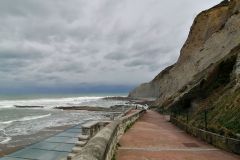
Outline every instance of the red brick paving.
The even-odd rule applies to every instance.
[[[120,142],[120,146],[117,151],[116,158],[118,160],[240,160],[240,156],[230,153],[223,151],[201,141],[196,138],[192,137],[176,127],[166,120],[165,116],[161,115],[156,112],[150,110],[145,114],[121,137]]]

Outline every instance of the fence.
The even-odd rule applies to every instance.
[[[218,134],[201,129],[188,125],[185,123],[171,116],[170,119],[171,122],[183,130],[192,135],[199,138],[204,141],[208,142],[208,143],[213,145],[219,148],[238,154],[240,154],[240,140],[235,139],[226,137]]]

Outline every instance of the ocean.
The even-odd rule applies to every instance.
[[[53,108],[57,107],[82,106],[86,106],[109,107],[115,105],[126,104],[126,101],[111,100],[107,100],[101,99],[105,97],[120,96],[126,96],[127,94],[122,93],[116,94],[86,94],[62,95],[58,94],[54,95],[31,95],[9,96],[0,96],[0,145],[17,144],[17,143],[13,141],[19,141],[19,139],[13,137],[19,137],[23,136],[32,135],[52,127],[71,126],[83,123],[90,120],[95,120],[107,118],[106,117],[108,113],[101,112],[79,111],[65,111]],[[15,106],[36,106],[33,108],[18,108]]]

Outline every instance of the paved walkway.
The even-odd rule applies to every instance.
[[[2,158],[0,158],[0,160],[59,160],[66,159],[67,156],[75,145],[78,140],[78,136],[81,132],[81,125],[78,125],[74,127],[69,129],[68,129],[63,132],[58,134],[38,143],[25,147],[25,148],[8,155]]]
[[[120,140],[120,146],[117,151],[116,158],[118,160],[240,160],[240,156],[235,155],[216,148],[201,141],[187,134],[173,125],[165,119],[163,115],[158,114],[157,112],[151,111],[147,111],[147,113],[142,117],[124,134]]]

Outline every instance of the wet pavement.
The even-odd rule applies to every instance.
[[[81,132],[81,127],[82,126],[78,125],[72,128],[68,129],[63,132],[37,143],[28,146],[23,149],[20,150],[6,156],[2,158],[0,158],[0,160],[59,160],[66,159],[67,156],[75,145],[78,140],[78,136]]]
[[[187,134],[169,122],[166,117],[156,112],[150,110],[145,114],[121,137],[116,155],[116,160],[240,160],[240,156],[221,150],[210,145],[198,139]]]

